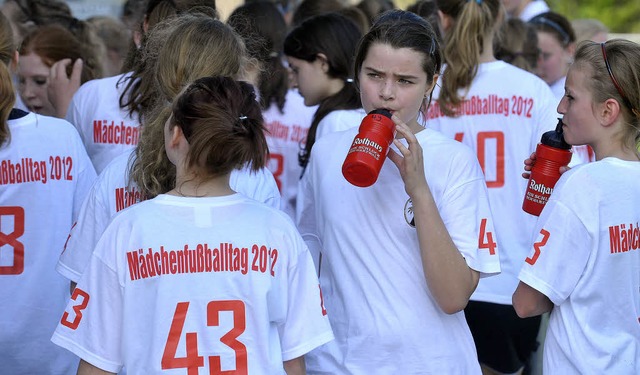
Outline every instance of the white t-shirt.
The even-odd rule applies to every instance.
[[[270,153],[270,157],[268,167],[274,176],[281,194],[281,209],[293,218],[295,214],[295,209],[298,187],[298,183],[302,170],[298,160],[299,151],[304,148],[309,127],[317,106],[309,107],[305,106],[303,98],[296,90],[289,90],[286,96],[285,105],[281,113],[276,104],[272,104],[263,114],[267,131],[266,135]]]
[[[139,189],[134,185],[129,185],[128,176],[130,159],[135,156],[133,150],[116,157],[99,176],[83,203],[78,220],[71,231],[65,250],[60,256],[56,270],[72,281],[77,282],[85,268],[88,264],[95,245],[113,216],[123,209],[143,200]],[[246,168],[232,171],[230,179],[230,185],[232,189],[249,197],[275,208],[279,208],[280,202],[280,196],[274,179],[271,173],[265,168],[255,173]]]
[[[551,313],[545,341],[543,366],[545,374],[640,374],[640,184],[640,162],[629,162],[610,157],[574,168],[562,175],[540,217],[536,226],[532,249],[519,275],[520,280],[546,295],[555,305]]]
[[[543,13],[550,11],[549,7],[544,0],[533,0],[527,4],[521,13],[520,12],[519,18],[525,22],[529,21],[536,16]]]
[[[81,203],[95,178],[96,174],[76,130],[65,120],[30,113],[23,117],[8,121],[11,138],[0,147],[0,230],[2,234],[0,256],[0,373],[13,375],[52,374],[75,374],[78,361],[76,357],[52,344],[49,339],[69,298],[69,282],[55,272],[55,264],[64,245],[70,228],[78,213]]]
[[[67,112],[67,120],[77,128],[98,174],[117,156],[129,150],[134,149],[138,142],[140,134],[140,123],[137,115],[129,116],[126,109],[122,109],[119,104],[121,95],[125,88],[131,73],[127,73],[116,76],[88,81],[82,85],[74,95]]]
[[[366,116],[365,110],[361,108],[356,109],[344,110],[336,110],[329,113],[319,122],[316,134],[316,141],[320,139],[326,135],[331,133],[359,127],[363,118]]]
[[[177,369],[166,373],[187,373],[188,361],[192,361],[188,372],[211,373],[237,369],[240,374],[284,374],[282,362],[299,357],[333,338],[322,300],[318,282],[308,250],[289,217],[280,211],[238,194],[223,197],[191,198],[162,195],[131,207],[115,217],[100,239],[88,268],[82,277],[52,338],[53,342],[64,347],[103,370],[117,372],[125,365],[128,374],[158,373],[167,369]]]
[[[450,315],[443,312],[432,297],[425,281],[416,229],[410,224],[413,220],[412,207],[397,167],[386,159],[375,185],[365,188],[355,187],[344,179],[341,167],[358,129],[352,129],[327,135],[313,146],[309,168],[301,185],[305,192],[299,204],[302,213],[298,216],[299,229],[311,250],[321,250],[320,277],[325,302],[336,340],[317,349],[306,356],[309,374],[417,374],[421,373],[464,374],[480,373],[473,340],[462,312]],[[430,129],[426,129],[415,135],[424,150],[425,174],[441,216],[454,242],[470,267],[485,275],[500,272],[498,250],[479,249],[480,228],[484,223],[486,234],[494,231],[482,172],[474,155],[469,148]]]
[[[438,86],[427,116],[427,126],[469,146],[476,152],[486,178],[491,206],[494,217],[498,244],[501,250],[501,274],[490,278],[482,279],[473,295],[472,300],[510,305],[513,293],[518,285],[517,275],[530,246],[529,239],[537,218],[521,210],[528,180],[521,177],[523,170],[523,162],[536,148],[544,132],[554,129],[557,123],[556,101],[547,84],[536,76],[502,61],[481,64],[466,96],[461,117],[445,117],[435,99],[439,93]]]

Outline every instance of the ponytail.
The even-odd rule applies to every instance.
[[[0,147],[9,139],[10,135],[8,124],[8,118],[16,100],[15,92],[11,75],[8,69],[10,63],[15,52],[15,48],[12,30],[10,23],[4,15],[0,12]]]
[[[298,157],[299,164],[303,169],[302,175],[309,161],[311,150],[316,139],[317,129],[320,122],[324,117],[334,110],[349,109],[357,109],[362,107],[361,103],[360,96],[353,82],[346,82],[342,89],[337,93],[323,100],[314,114],[313,119],[308,132],[304,149],[302,149]]]
[[[0,145],[2,145],[9,139],[10,135],[8,124],[9,115],[15,103],[16,99],[14,88],[12,82],[12,78],[7,66],[4,63],[0,63]]]
[[[445,35],[444,59],[446,64],[441,83],[441,90],[437,101],[446,116],[456,116],[458,107],[464,99],[459,94],[459,90],[470,86],[477,73],[480,62],[480,56],[483,52],[485,37],[491,33],[499,19],[501,14],[501,5],[499,0],[483,0],[477,1],[455,0],[437,0],[438,7],[445,14],[452,17],[454,21],[452,30]]]

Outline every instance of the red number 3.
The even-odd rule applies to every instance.
[[[542,234],[542,239],[539,241],[534,243],[534,253],[532,257],[527,257],[525,260],[528,264],[533,265],[536,263],[541,253],[541,248],[545,246],[549,238],[550,234],[549,232],[544,229],[540,229],[540,234]]]
[[[236,370],[222,370],[220,356],[209,356],[209,375],[248,375],[248,362],[246,346],[236,339],[244,332],[246,327],[245,306],[243,302],[238,300],[226,300],[224,301],[210,301],[207,306],[207,326],[219,326],[219,313],[224,310],[233,312],[234,327],[220,338],[221,342],[234,350],[236,355]],[[198,367],[204,367],[204,358],[198,354],[197,332],[189,332],[185,334],[186,356],[178,358],[176,354],[186,318],[189,302],[181,302],[177,304],[161,363],[162,369],[187,368],[187,375],[198,375]]]
[[[80,297],[82,297],[82,301],[78,305],[74,305],[73,309],[75,316],[73,321],[71,323],[68,319],[70,314],[66,311],[65,311],[61,319],[61,324],[73,330],[77,329],[82,318],[82,312],[87,306],[90,298],[89,294],[82,290],[76,287],[71,295],[71,299],[75,301]]]

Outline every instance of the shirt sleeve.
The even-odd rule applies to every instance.
[[[116,271],[96,255],[93,255],[86,271],[81,278],[73,294],[52,337],[52,342],[74,353],[87,362],[103,370],[116,373],[120,371],[123,365],[120,347],[122,327],[123,295],[123,290],[119,283]],[[104,241],[100,243],[110,248],[108,241]]]
[[[316,223],[315,198],[312,179],[315,170],[313,158],[313,152],[307,170],[300,180],[296,205],[296,223],[298,230],[306,244],[312,257],[314,263],[316,267],[317,274],[319,274],[320,264],[321,260],[320,255],[322,251],[322,247]]]
[[[290,360],[299,357],[320,346],[330,341],[334,338],[323,302],[319,281],[316,275],[311,257],[302,239],[296,236],[295,245],[298,250],[294,253],[298,256],[290,263],[287,272],[287,286],[288,290],[287,297],[287,317],[280,328],[282,353],[282,357],[284,361]]]
[[[77,220],[71,230],[64,249],[60,257],[56,266],[56,270],[62,275],[72,281],[77,283],[88,264],[95,247],[102,234],[106,228],[110,220],[109,210],[105,207],[100,194],[100,179],[91,188],[84,201],[80,210]]]
[[[534,244],[519,273],[519,279],[523,282],[547,296],[555,305],[559,305],[566,300],[575,288],[588,263],[591,249],[591,237],[586,228],[573,211],[557,200],[549,200],[536,226]]]
[[[481,273],[483,277],[501,272],[497,240],[495,233],[492,214],[489,202],[486,184],[479,165],[473,154],[461,153],[454,164],[457,175],[449,177],[453,184],[448,188],[443,197],[443,201],[438,207],[440,214],[452,240],[465,259],[469,267]]]

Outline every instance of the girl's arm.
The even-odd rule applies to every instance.
[[[414,216],[420,248],[424,274],[428,287],[439,306],[445,313],[452,314],[464,309],[479,280],[479,273],[468,266],[464,258],[453,242],[440,215],[425,177],[422,148],[408,126],[401,122],[394,116],[397,131],[407,139],[408,148],[397,140],[393,140],[403,156],[390,149],[389,157],[398,168],[405,184],[405,189],[413,204]]]
[[[523,282],[521,281],[518,286],[512,297],[512,303],[519,317],[523,318],[535,316],[551,311],[553,307],[553,304],[547,296]]]
[[[283,361],[284,368],[287,375],[306,375],[306,369],[304,360],[304,356],[299,357],[288,361]]]
[[[115,375],[115,373],[108,372],[104,371],[85,361],[84,360],[80,360],[79,366],[78,368],[77,375],[108,375],[112,374]]]

